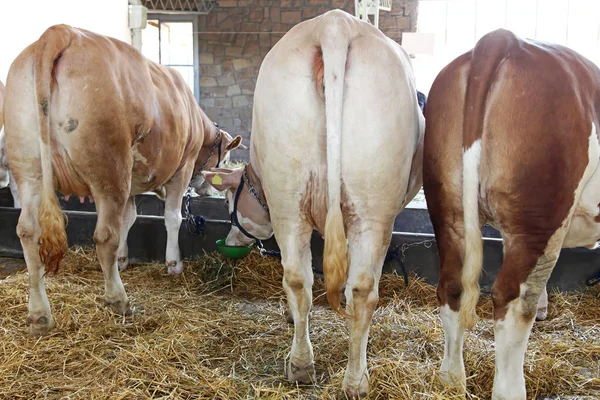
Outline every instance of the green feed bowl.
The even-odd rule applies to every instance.
[[[230,246],[225,244],[226,240],[225,238],[216,241],[217,250],[222,254],[227,257],[233,259],[237,259],[245,257],[251,250],[253,246]]]

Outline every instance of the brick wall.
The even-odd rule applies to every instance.
[[[244,139],[244,143],[248,145],[250,137],[253,93],[261,62],[272,46],[292,27],[300,22],[314,17],[332,9],[340,8],[354,14],[354,0],[219,0],[209,15],[199,17],[199,31],[200,93],[201,105],[210,118],[233,135],[241,135]],[[402,32],[416,30],[418,0],[393,0],[392,11],[380,13],[379,27],[387,35],[400,43]],[[232,154],[232,159],[248,160],[248,151],[239,150]]]

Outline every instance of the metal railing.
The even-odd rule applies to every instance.
[[[172,14],[198,14],[205,15],[209,13],[216,4],[216,0],[143,0],[144,5],[148,8],[149,12]]]

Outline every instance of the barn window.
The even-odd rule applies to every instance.
[[[173,68],[179,71],[199,102],[199,84],[197,38],[197,28],[196,15],[181,15],[149,14],[146,28],[142,32],[142,53],[151,60]]]
[[[415,72],[420,90],[428,92],[435,76],[450,61],[473,47],[477,40],[490,31],[500,28],[508,29],[523,37],[565,45],[572,48],[600,66],[600,1],[596,0],[419,0],[418,32],[435,34],[436,44],[434,56],[416,56]]]

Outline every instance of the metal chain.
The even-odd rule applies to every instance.
[[[206,219],[202,216],[194,216],[191,211],[191,205],[190,207],[192,192],[195,190],[189,185],[184,195],[184,220],[188,234],[197,236],[202,235],[206,224]],[[213,155],[222,136],[222,132],[215,121],[214,124],[217,130],[217,134],[206,160],[197,173],[191,179],[190,183],[195,180],[207,166]]]
[[[243,177],[245,181],[246,185],[247,183],[249,193],[254,197],[263,209],[264,210],[268,213],[269,213],[269,209],[267,205],[260,198],[259,193],[258,191],[250,181],[247,175],[247,167],[245,167],[243,173]]]
[[[435,239],[429,239],[420,242],[410,243],[405,243],[401,246],[400,251],[401,262],[405,262],[405,254],[406,250],[412,247],[414,247],[422,245],[426,248],[428,249],[432,247],[434,240]]]
[[[192,188],[188,187],[184,196],[184,218],[186,227],[188,234],[196,236],[203,236],[205,225],[206,227],[206,219],[202,216],[194,216],[191,212],[191,200]]]
[[[410,248],[422,245],[426,248],[430,248],[433,244],[434,240],[433,239],[429,239],[424,241],[412,243],[405,243],[400,246],[398,245],[392,249],[388,249],[385,260],[387,262],[393,259],[397,259],[400,265],[402,272],[405,284],[408,287],[409,284],[408,273],[405,266],[406,251]]]
[[[198,176],[205,168],[212,157],[219,141],[219,139],[222,135],[222,131],[218,128],[217,127],[218,132],[214,142],[212,146],[208,156],[206,160],[199,170],[197,174],[194,177],[194,178]]]
[[[281,252],[279,251],[265,249],[263,244],[261,240],[257,240],[256,243],[257,248],[262,257],[263,256],[281,257]]]

